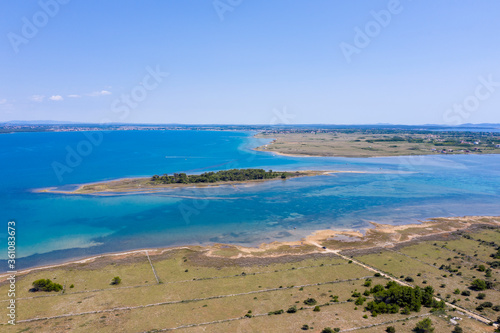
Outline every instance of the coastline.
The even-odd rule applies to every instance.
[[[223,186],[248,185],[271,181],[281,180],[280,178],[248,180],[242,181],[232,181],[208,183],[195,183],[183,184],[179,183],[171,184],[150,184],[149,177],[130,177],[128,178],[123,178],[79,184],[73,184],[78,188],[71,190],[61,190],[56,187],[49,187],[33,189],[32,192],[37,193],[49,193],[73,195],[98,195],[102,196],[107,195],[146,193],[155,193],[166,189],[185,188],[199,188]],[[322,170],[324,171],[308,170],[302,170],[298,171],[286,171],[295,174],[285,180],[294,178],[326,175],[334,173],[366,173],[362,171]],[[95,187],[94,189],[88,187]]]
[[[59,263],[32,267],[17,271],[17,277],[34,271],[56,269],[71,265],[87,263],[104,258],[116,258],[116,261],[138,255],[143,254],[150,256],[160,255],[166,252],[184,249],[198,250],[208,257],[222,258],[230,260],[251,257],[263,259],[284,256],[302,256],[317,253],[324,253],[322,246],[327,245],[330,251],[339,252],[347,250],[369,250],[375,248],[392,248],[405,243],[436,236],[467,230],[476,226],[489,226],[500,229],[500,216],[463,216],[461,217],[442,217],[430,218],[420,222],[400,225],[385,224],[370,222],[372,227],[361,229],[336,229],[316,230],[304,238],[293,241],[262,243],[257,247],[253,247],[219,243],[204,246],[187,244],[179,246],[155,248],[146,248],[127,251],[107,253],[66,261]],[[6,272],[0,272],[0,283],[4,282],[10,275]]]

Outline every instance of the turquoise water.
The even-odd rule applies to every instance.
[[[0,233],[5,250],[0,252],[0,259],[6,259],[7,220],[16,220],[18,269],[102,253],[151,247],[219,242],[252,245],[275,240],[296,240],[316,229],[327,228],[360,228],[368,226],[370,221],[398,224],[412,222],[430,217],[472,215],[500,215],[500,155],[466,155],[355,159],[351,158],[304,158],[279,156],[250,149],[267,141],[252,138],[252,133],[242,132],[188,131],[137,131],[26,133],[0,134],[1,206],[0,220],[5,224]],[[35,188],[67,185],[126,177],[179,172],[200,173],[206,170],[257,167],[278,170],[353,170],[367,173],[346,173],[266,182],[259,184],[205,188],[170,189],[157,194],[121,195],[102,197],[30,192]],[[78,156],[67,159],[69,151],[79,151]]]

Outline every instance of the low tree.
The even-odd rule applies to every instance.
[[[432,327],[432,321],[428,318],[426,318],[421,321],[419,321],[413,331],[417,333],[429,333],[434,332],[434,327]]]
[[[49,292],[54,291],[59,291],[63,289],[62,285],[53,282],[49,279],[41,279],[37,280],[32,283],[33,287],[31,291],[37,292],[35,291],[45,291]]]
[[[321,332],[322,333],[334,333],[334,330],[332,328],[328,327],[324,328]]]
[[[317,303],[317,301],[313,298],[309,298],[305,300],[304,299],[304,304],[312,306],[312,305],[316,305]]]
[[[487,285],[486,281],[479,279],[475,279],[471,284],[471,288],[478,291],[482,291],[487,289]]]
[[[117,276],[113,278],[111,282],[111,285],[119,285],[121,282],[121,278],[118,276]]]
[[[463,333],[463,329],[458,325],[456,325],[453,330],[452,333]]]
[[[386,328],[386,332],[389,333],[395,333],[396,331],[394,327],[392,326],[390,326]]]

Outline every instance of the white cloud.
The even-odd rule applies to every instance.
[[[42,102],[44,100],[45,96],[43,95],[32,95],[30,99],[33,101],[38,102]]]
[[[112,93],[106,90],[102,90],[100,91],[96,91],[89,94],[88,95],[93,97],[100,96],[109,95]]]
[[[62,101],[63,99],[64,98],[60,95],[54,95],[49,98],[49,99],[53,101]]]
[[[8,101],[5,99],[0,99],[0,105],[3,104],[4,104]]]
[[[82,95],[74,94],[70,94],[72,95],[68,95],[67,97],[72,98],[80,98],[81,96]]]

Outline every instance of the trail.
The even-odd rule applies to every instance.
[[[415,287],[411,284],[406,282],[389,275],[378,269],[367,265],[359,261],[341,254],[339,250],[332,250],[327,248],[323,248],[319,243],[313,241],[309,241],[310,244],[318,247],[323,249],[324,252],[333,253],[346,260],[352,261],[352,263],[356,264],[370,271],[376,272],[385,277],[401,285],[411,287]],[[438,301],[443,301],[448,306],[461,311],[468,315],[469,317],[487,325],[489,325],[492,321],[489,319],[459,306],[450,303],[434,295],[434,299]],[[499,324],[492,324],[497,327]]]

